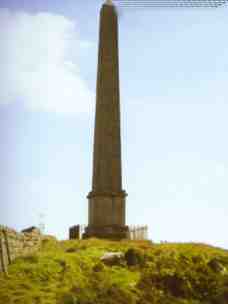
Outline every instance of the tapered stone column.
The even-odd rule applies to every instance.
[[[100,14],[99,48],[97,80],[96,99],[96,110],[94,139],[93,174],[92,191],[88,194],[89,206],[89,224],[85,232],[84,237],[95,237],[115,239],[128,238],[129,234],[128,228],[125,224],[125,202],[126,192],[122,189],[121,158],[120,112],[119,74],[118,49],[118,19],[115,7],[110,0],[107,0],[102,7]]]

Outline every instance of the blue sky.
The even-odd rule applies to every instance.
[[[227,88],[228,72],[228,42],[226,35],[228,28],[227,16],[228,6],[216,9],[174,10],[119,10],[119,26],[123,177],[124,188],[127,192],[127,224],[148,224],[150,238],[155,241],[188,241],[203,242],[222,247],[228,248],[227,230],[228,226],[228,151],[227,134],[228,92]],[[41,222],[40,214],[44,214],[46,232],[62,238],[68,238],[68,229],[71,225],[87,223],[87,193],[91,190],[94,111],[96,79],[99,10],[103,1],[34,1],[2,0],[0,7],[0,38],[3,46],[0,50],[1,80],[0,106],[1,154],[1,204],[0,223],[19,230]]]

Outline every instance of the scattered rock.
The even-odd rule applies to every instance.
[[[66,252],[69,253],[75,253],[80,251],[80,249],[78,248],[72,247],[70,247],[66,249]]]
[[[188,292],[187,288],[186,288],[184,280],[176,274],[172,275],[167,275],[167,276],[163,278],[163,281],[165,286],[174,297],[177,297],[184,298],[188,296],[187,292]]]
[[[123,264],[124,262],[124,254],[121,252],[108,252],[104,254],[100,259],[105,265],[112,266],[119,266]]]
[[[224,269],[223,265],[221,263],[217,258],[214,258],[208,262],[208,266],[215,272],[222,272]]]
[[[138,265],[142,263],[143,258],[139,251],[133,248],[131,248],[127,250],[125,254],[125,259],[127,263],[128,266],[134,266]]]
[[[27,228],[23,230],[22,229],[22,233],[30,233],[28,234],[32,233],[41,234],[40,228],[39,230],[37,227],[33,226],[28,228]]]

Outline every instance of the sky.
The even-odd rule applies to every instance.
[[[123,186],[127,193],[127,225],[149,225],[149,238],[156,242],[164,241],[175,242],[201,242],[228,249],[228,143],[227,139],[228,119],[228,42],[226,38],[228,29],[228,5],[216,9],[172,10],[147,9],[118,9],[119,22],[122,157],[123,165]],[[45,225],[45,233],[54,235],[61,239],[67,239],[69,226],[87,223],[87,194],[91,191],[92,171],[92,157],[98,41],[99,11],[103,2],[98,0],[38,0],[1,0],[0,5],[0,133],[1,196],[0,223],[20,231],[28,227]]]

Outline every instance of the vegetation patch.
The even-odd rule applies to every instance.
[[[52,239],[43,241],[41,248],[38,252],[17,259],[9,266],[8,275],[0,274],[0,304],[138,304],[228,304],[228,251],[202,244],[154,244],[148,241],[124,241],[116,242],[94,239],[75,241],[58,241]],[[121,263],[106,263],[101,259],[106,253],[123,253]]]

